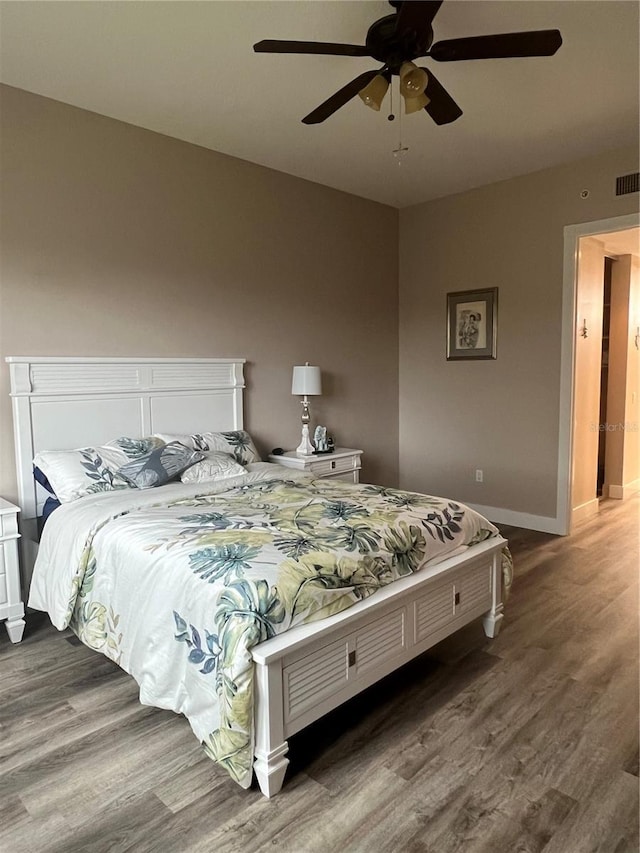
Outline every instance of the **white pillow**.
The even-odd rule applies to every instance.
[[[233,456],[238,463],[245,466],[253,462],[260,462],[261,460],[249,433],[244,430],[236,430],[234,431],[197,433],[191,434],[162,434],[156,433],[155,436],[166,443],[178,442],[195,450],[206,451],[221,451]]]
[[[37,454],[33,461],[34,466],[40,469],[48,480],[57,498],[61,503],[70,502],[92,493],[132,488],[130,484],[118,473],[118,469],[137,456],[155,447],[162,446],[162,442],[156,438],[133,439],[122,437],[102,446],[60,451],[43,451]]]
[[[204,454],[205,458],[183,472],[180,478],[183,483],[214,481],[241,475],[246,473],[246,469],[227,453],[219,451],[211,451]]]

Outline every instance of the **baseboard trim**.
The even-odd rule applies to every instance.
[[[576,507],[571,509],[571,523],[572,527],[575,524],[591,518],[597,514],[599,510],[599,500],[595,498]]]
[[[624,500],[630,497],[640,490],[640,479],[623,486],[611,484],[605,486],[609,498]]]
[[[470,503],[466,504],[495,523],[519,527],[526,529],[559,535],[565,535],[558,518],[541,516],[500,508],[484,506]]]

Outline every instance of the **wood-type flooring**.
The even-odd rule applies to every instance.
[[[517,571],[501,634],[495,641],[486,640],[478,621],[290,740],[290,766],[282,793],[267,801],[255,787],[245,792],[205,756],[183,717],[139,705],[135,682],[111,662],[81,645],[70,632],[57,632],[41,614],[30,613],[23,643],[12,647],[0,625],[0,850],[12,853],[119,853],[125,851],[164,853],[247,853],[270,850],[318,853],[638,853],[638,499],[603,502],[600,515],[566,538],[505,527]]]

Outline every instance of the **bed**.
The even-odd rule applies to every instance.
[[[289,737],[474,619],[482,617],[486,635],[496,637],[503,617],[503,581],[510,582],[511,568],[506,542],[486,519],[453,501],[369,485],[317,479],[248,457],[236,457],[247,464],[216,481],[173,481],[157,488],[108,490],[65,503],[50,516],[39,544],[36,529],[48,493],[33,478],[33,460],[41,453],[102,445],[125,435],[132,446],[147,436],[161,436],[162,452],[173,444],[172,436],[243,435],[243,359],[97,359],[9,357],[26,576],[38,557],[28,604],[47,611],[57,628],[71,627],[86,644],[113,659],[138,680],[141,702],[184,713],[205,749],[244,788],[255,774],[264,796],[274,796],[282,787],[286,769]],[[190,463],[195,471],[207,459]],[[189,452],[199,453],[197,440]]]

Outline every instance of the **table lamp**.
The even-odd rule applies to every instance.
[[[318,366],[310,366],[308,362],[303,366],[294,366],[292,380],[292,395],[303,396],[302,403],[302,429],[301,444],[295,449],[298,455],[307,456],[313,454],[314,448],[309,437],[309,423],[310,419],[308,395],[321,395],[321,372]]]

